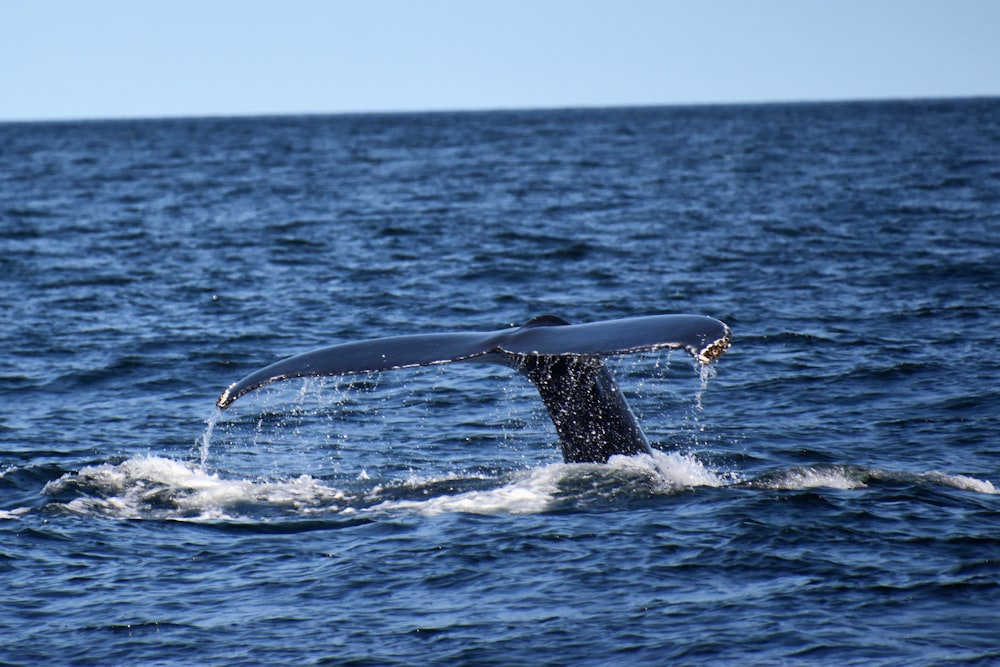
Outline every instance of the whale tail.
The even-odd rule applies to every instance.
[[[665,348],[684,349],[702,363],[714,361],[730,346],[731,332],[726,324],[708,317],[689,315],[660,315],[573,325],[554,315],[543,315],[519,327],[489,333],[473,332],[399,336],[340,344],[291,357],[254,372],[224,390],[216,405],[223,410],[248,392],[275,381],[299,377],[345,375],[466,361],[494,362],[508,366],[524,374],[537,388],[558,434],[565,462],[605,462],[615,454],[632,455],[651,451],[643,431],[603,361],[603,357]]]

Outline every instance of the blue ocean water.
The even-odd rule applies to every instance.
[[[0,124],[0,663],[13,665],[490,664],[1000,664],[1000,356],[1000,99],[934,101]],[[671,312],[713,315],[733,327],[733,348],[706,372],[680,351],[608,360],[657,450],[655,457],[614,458],[608,465],[563,464],[552,426],[531,384],[505,368],[463,364],[270,385],[220,414],[213,402],[228,384],[277,359],[324,345],[387,335],[500,329],[548,312],[579,322]]]

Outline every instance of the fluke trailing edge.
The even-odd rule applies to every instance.
[[[525,374],[538,390],[559,435],[562,454],[566,462],[606,462],[611,455],[651,453],[649,443],[620,390],[603,363],[603,357],[665,348],[684,349],[705,365],[718,358],[730,345],[731,332],[727,325],[710,317],[674,314],[641,317],[573,325],[554,315],[536,317],[525,325],[496,332],[468,332],[399,336],[335,345],[291,357],[256,371],[225,389],[216,404],[223,409],[248,392],[274,381],[299,377],[345,375],[465,361],[491,362],[506,365]]]

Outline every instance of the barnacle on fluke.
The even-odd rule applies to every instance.
[[[721,338],[715,340],[704,347],[694,355],[700,363],[706,364],[716,360],[731,347],[731,331],[727,325],[725,328],[725,335]]]

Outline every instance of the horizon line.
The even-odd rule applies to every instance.
[[[544,111],[683,108],[740,106],[771,106],[825,104],[855,104],[860,103],[964,101],[1000,99],[1000,94],[962,94],[958,95],[929,95],[890,97],[863,97],[755,100],[733,101],[703,101],[660,103],[564,104],[526,106],[439,107],[404,109],[341,110],[337,111],[286,111],[182,113],[157,115],[61,116],[0,119],[0,125],[11,124],[140,121],[219,119],[284,118],[300,117],[410,115],[496,113],[510,113]]]

